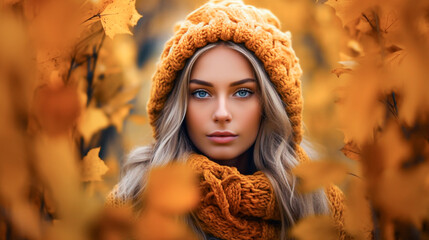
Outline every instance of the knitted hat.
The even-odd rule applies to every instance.
[[[153,78],[151,93],[147,108],[148,115],[156,138],[157,134],[155,124],[173,87],[179,71],[184,68],[187,59],[191,57],[197,49],[214,42],[221,41],[230,41],[244,44],[246,48],[253,52],[264,65],[265,69],[281,98],[286,105],[286,111],[290,119],[293,130],[293,138],[296,144],[300,144],[302,137],[302,101],[300,77],[302,73],[298,60],[291,46],[291,36],[289,32],[281,32],[280,27],[280,22],[269,10],[261,9],[245,4],[241,1],[225,0],[212,0],[189,14],[184,21],[177,23],[174,35],[166,44]]]

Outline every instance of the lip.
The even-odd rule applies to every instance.
[[[234,140],[239,136],[233,132],[229,131],[220,131],[218,130],[213,132],[206,136],[212,141],[212,142],[221,144],[228,143]]]

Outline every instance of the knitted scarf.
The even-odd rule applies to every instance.
[[[279,239],[280,231],[280,221],[279,210],[275,198],[274,192],[268,179],[260,170],[252,175],[241,175],[236,168],[226,166],[222,166],[210,160],[203,155],[191,154],[188,160],[188,164],[199,174],[202,197],[199,205],[195,212],[198,221],[205,232],[222,239],[230,239],[234,240],[249,239]],[[344,230],[344,197],[342,192],[334,184],[325,189],[331,211],[331,215],[340,234],[339,239],[342,240],[349,239]],[[106,206],[115,207],[119,207],[125,205],[126,200],[117,196],[117,185],[109,195],[106,200]],[[299,146],[296,150],[299,161],[308,161],[307,157]]]
[[[200,204],[195,213],[203,230],[218,238],[239,240],[244,239],[279,239],[281,222],[278,208],[274,193],[271,184],[265,174],[259,171],[251,175],[241,175],[236,168],[226,166],[222,166],[212,161],[201,155],[192,154],[188,161],[189,165],[200,175],[200,184],[202,196]]]

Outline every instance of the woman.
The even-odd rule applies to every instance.
[[[342,193],[334,186],[310,194],[301,194],[295,190],[296,180],[290,170],[300,162],[308,161],[308,157],[300,146],[302,135],[302,98],[300,84],[301,69],[291,45],[290,34],[281,32],[279,21],[271,12],[246,5],[239,1],[210,1],[188,15],[185,21],[177,24],[173,38],[167,42],[153,78],[152,90],[147,109],[154,132],[155,142],[152,146],[141,147],[133,151],[124,167],[124,174],[117,188],[110,198],[110,202],[118,204],[125,199],[135,199],[145,189],[144,178],[151,167],[164,165],[172,161],[187,161],[201,176],[201,186],[203,197],[199,206],[190,217],[190,224],[204,236],[213,236],[220,239],[287,239],[287,230],[301,218],[313,214],[332,214],[338,227],[342,228]]]

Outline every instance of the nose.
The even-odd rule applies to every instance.
[[[230,112],[227,107],[227,101],[226,97],[221,97],[223,96],[219,97],[217,103],[216,108],[213,115],[213,120],[216,122],[230,122],[232,118],[232,116]]]

